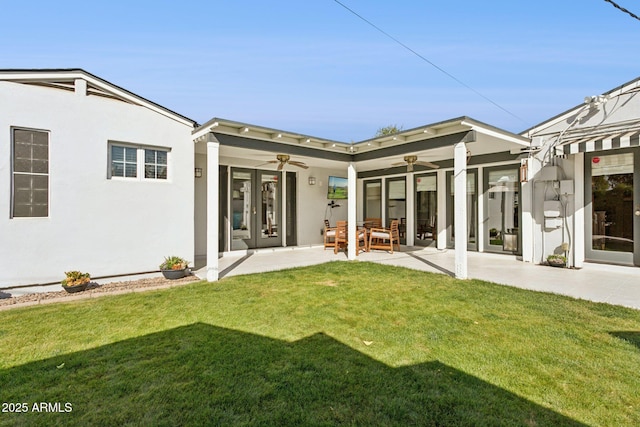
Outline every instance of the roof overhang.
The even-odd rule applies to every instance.
[[[297,156],[312,166],[328,166],[327,160],[342,162],[356,162],[358,171],[368,171],[382,169],[389,169],[390,164],[403,161],[404,155],[415,155],[431,162],[448,164],[453,157],[453,147],[460,142],[465,142],[472,156],[488,160],[490,155],[500,153],[514,154],[513,158],[531,144],[529,139],[477,121],[466,116],[454,119],[435,123],[354,143],[348,143],[320,138],[298,133],[216,118],[194,130],[193,137],[196,143],[208,140],[210,133],[221,145],[221,156],[247,158],[254,157],[257,162],[265,159],[263,153],[281,153]],[[204,147],[195,150],[204,154]]]
[[[75,81],[81,79],[87,82],[86,94],[110,98],[146,108],[193,128],[196,122],[175,112],[100,78],[81,69],[38,69],[32,70],[22,69],[14,70],[0,70],[0,81],[4,81],[42,86],[71,91],[75,91]]]

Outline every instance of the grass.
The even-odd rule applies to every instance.
[[[28,403],[28,414],[0,413],[0,425],[446,425],[574,425],[631,426],[640,425],[640,311],[474,281],[461,281],[445,276],[368,263],[335,262],[323,265],[271,273],[228,278],[214,284],[200,283],[171,289],[18,309],[0,312],[0,402]],[[36,413],[31,410],[37,402],[72,403],[72,412]]]

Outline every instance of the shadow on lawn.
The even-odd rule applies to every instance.
[[[72,413],[1,414],[0,424],[37,425],[339,425],[528,425],[577,426],[581,424],[502,389],[438,362],[434,362],[400,368],[391,368],[323,334],[318,334],[291,343],[198,323],[89,350],[31,363],[0,372],[0,397],[3,402],[49,402],[72,403]]]
[[[613,331],[608,333],[613,336],[627,341],[634,345],[640,349],[640,332],[634,331]]]

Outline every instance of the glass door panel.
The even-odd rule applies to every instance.
[[[381,192],[382,184],[381,180],[377,180],[373,181],[365,181],[364,186],[364,198],[365,202],[364,209],[364,218],[382,218],[382,205]]]
[[[282,242],[279,226],[281,218],[281,193],[279,183],[281,172],[249,170],[232,168],[231,197],[231,208],[232,250],[238,250],[265,247],[280,246]]]
[[[519,200],[520,188],[518,168],[510,168],[506,169],[487,169],[485,175],[485,190],[486,194],[485,219],[486,228],[485,235],[485,248],[490,251],[509,252],[516,253],[519,249]]]
[[[427,175],[420,175],[415,177],[415,185],[416,193],[415,198],[416,212],[415,219],[416,245],[423,246],[427,246],[435,243],[437,236],[437,181],[435,173]]]
[[[389,226],[392,220],[398,220],[399,225],[400,243],[405,245],[406,241],[406,180],[404,176],[400,178],[392,178],[386,180],[386,218],[387,226]]]
[[[237,250],[255,247],[255,241],[253,232],[255,207],[253,201],[254,197],[252,192],[253,182],[253,171],[238,170],[234,169],[232,172],[232,182],[231,187],[232,193],[231,197],[232,205],[231,210],[232,246],[231,250]]]
[[[259,226],[257,242],[257,247],[262,247],[277,246],[281,245],[281,236],[279,230],[281,205],[279,179],[279,173],[267,171],[258,171],[260,189],[259,190],[260,194],[257,214],[259,221]]]
[[[593,252],[607,252],[634,253],[634,153],[624,153],[622,154],[591,156],[591,205],[592,209],[591,241],[587,243],[596,259],[613,260],[604,253],[597,254]]]
[[[477,170],[467,170],[467,194],[466,198],[467,210],[467,241],[469,250],[477,250],[477,208],[478,204],[477,189]],[[447,177],[449,184],[448,192],[447,215],[449,230],[449,246],[453,246],[455,241],[455,223],[454,219],[455,207],[454,201],[455,193],[453,176],[453,172],[448,172]]]

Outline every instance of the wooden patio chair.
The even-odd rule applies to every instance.
[[[365,226],[370,229],[373,228],[382,228],[382,220],[381,218],[367,217],[369,218],[365,218],[364,223],[365,221]]]
[[[400,239],[398,227],[398,220],[392,220],[389,228],[372,228],[369,233],[369,250],[374,249],[378,249],[389,250],[392,254],[396,244],[398,252],[400,249],[400,245],[399,241]]]
[[[334,249],[334,254],[336,254],[340,248],[346,248],[347,242],[347,221],[337,221],[335,230]]]
[[[337,221],[335,239],[334,254],[337,254],[338,250],[342,248],[346,250],[348,242],[348,225],[347,221]],[[356,257],[361,250],[368,251],[367,236],[367,230],[364,228],[358,228],[356,232]]]
[[[325,225],[323,236],[324,236],[324,249],[328,248],[326,247],[335,248],[335,243],[336,229],[335,227],[331,227],[329,221],[325,219],[324,221]]]

